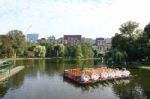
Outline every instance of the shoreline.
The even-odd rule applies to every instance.
[[[92,58],[80,59],[70,58],[56,57],[53,57],[49,58],[4,58],[0,59],[1,60],[30,60],[35,59],[33,60],[46,59],[58,59],[71,60],[93,60],[91,59],[99,60],[99,58]]]
[[[143,69],[150,70],[150,66],[140,66],[136,68]]]
[[[4,59],[0,59],[1,60],[25,60],[38,59],[54,59],[52,58],[2,58]]]
[[[135,65],[137,66],[133,65],[135,66],[131,65],[133,66],[129,66],[130,68],[137,69],[141,69],[150,70],[150,65]]]
[[[6,58],[0,59],[1,60],[34,60],[32,59],[37,60],[47,59],[45,60],[50,59],[57,59],[70,60],[77,60],[81,61],[88,60],[94,60],[92,59],[97,60],[99,60],[99,58],[94,58],[80,59],[69,58],[57,57],[52,57],[50,58]],[[138,66],[133,65],[135,66],[131,65],[126,67],[138,69],[143,69],[150,70],[150,65],[144,66],[146,65],[136,65]]]

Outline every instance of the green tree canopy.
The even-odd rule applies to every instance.
[[[128,22],[122,24],[120,28],[119,29],[121,33],[122,34],[129,37],[132,37],[137,30],[136,29],[138,28],[139,24],[136,22],[132,21],[128,21]]]
[[[9,34],[7,34],[12,42],[12,46],[14,49],[14,54],[18,53],[22,51],[23,54],[24,50],[24,47],[25,37],[22,31],[18,30],[12,30],[7,33]]]
[[[112,39],[112,48],[111,53],[115,53],[115,55],[111,54],[110,57],[111,55],[112,60],[118,60],[113,62],[115,62],[119,61],[118,62],[122,60],[121,56],[125,55],[122,53],[126,53],[127,59],[126,57],[127,61],[141,61],[146,58],[147,55],[145,54],[148,52],[147,47],[147,43],[146,36],[144,34],[143,30],[142,30],[138,28],[139,24],[137,22],[129,21],[127,22],[122,24],[120,28],[119,27],[120,33],[116,33],[114,37]],[[113,51],[115,52],[112,52]],[[117,51],[119,52],[116,52]],[[120,58],[117,58],[118,57]]]
[[[150,40],[150,23],[145,26],[144,31]]]
[[[11,57],[13,54],[12,42],[11,42],[10,38],[6,35],[1,35],[0,38],[0,57]]]

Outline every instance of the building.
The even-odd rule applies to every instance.
[[[50,37],[49,35],[48,40],[55,40],[55,36],[53,35],[51,36]]]
[[[38,40],[39,36],[39,34],[27,34],[27,40],[35,42]]]
[[[110,38],[106,38],[105,41],[105,49],[107,50],[111,48],[112,39]]]
[[[110,47],[111,49],[111,39],[109,38],[104,39],[106,38],[96,38],[96,41],[94,46],[93,47],[94,49],[99,51],[103,53],[105,53]]]
[[[57,39],[57,43],[61,44],[64,43],[64,39],[65,38],[61,37]]]
[[[66,43],[70,42],[71,43],[77,42],[81,42],[82,38],[82,36],[80,35],[64,35],[64,42]]]
[[[97,49],[98,50],[102,52],[105,52],[105,39],[103,38],[96,38],[96,43],[95,41]]]
[[[91,38],[87,38],[83,37],[82,39],[82,43],[87,43],[91,45],[94,45],[95,44],[95,40]]]

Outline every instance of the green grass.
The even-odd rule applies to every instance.
[[[140,64],[142,65],[131,65],[128,67],[140,69],[145,69],[150,70],[150,65],[144,65]]]
[[[150,66],[138,66],[138,68],[142,69],[146,69],[150,70]]]

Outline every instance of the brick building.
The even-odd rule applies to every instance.
[[[82,38],[82,36],[80,35],[64,35],[64,42],[66,43],[70,42],[71,43],[77,42],[81,42]]]

